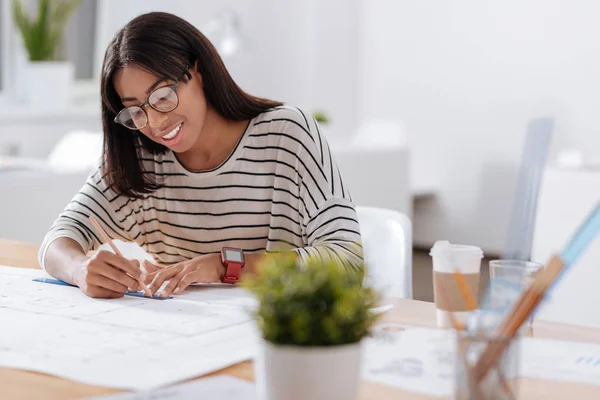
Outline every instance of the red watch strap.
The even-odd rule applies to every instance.
[[[225,275],[222,280],[223,283],[230,283],[234,284],[239,282],[243,265],[242,263],[228,261],[226,264],[226,270]]]

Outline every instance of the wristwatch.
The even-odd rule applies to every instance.
[[[221,256],[222,262],[226,269],[225,275],[222,279],[222,283],[227,283],[234,284],[239,282],[241,273],[241,269],[245,266],[244,259],[244,255],[243,250],[237,248],[227,247],[223,247],[221,251]]]

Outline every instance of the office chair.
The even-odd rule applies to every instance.
[[[367,269],[366,274],[366,281],[372,284],[381,291],[384,297],[412,298],[412,223],[406,215],[397,211],[381,208],[361,206],[356,206],[361,232],[363,247],[363,253]]]

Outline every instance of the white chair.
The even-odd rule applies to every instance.
[[[367,281],[383,292],[384,297],[412,298],[412,223],[406,215],[397,211],[381,208],[357,206],[356,210],[358,215],[363,245],[363,253],[367,269]]]

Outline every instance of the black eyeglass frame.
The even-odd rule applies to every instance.
[[[148,115],[145,109],[146,104],[158,112],[165,113],[171,112],[177,108],[179,104],[179,97],[176,90],[177,87],[182,80],[177,80],[172,84],[159,87],[153,90],[148,96],[146,100],[142,104],[126,107],[119,111],[115,117],[113,121],[116,123],[118,123],[128,129],[133,130],[140,130],[147,126],[148,122]],[[167,111],[160,110],[153,106],[149,101],[150,97],[157,91],[165,88],[170,88],[174,93],[177,101],[175,106],[171,109]],[[125,125],[119,120],[119,116],[126,110],[133,107],[139,107],[144,113],[146,117],[146,123],[141,127],[133,128]]]

